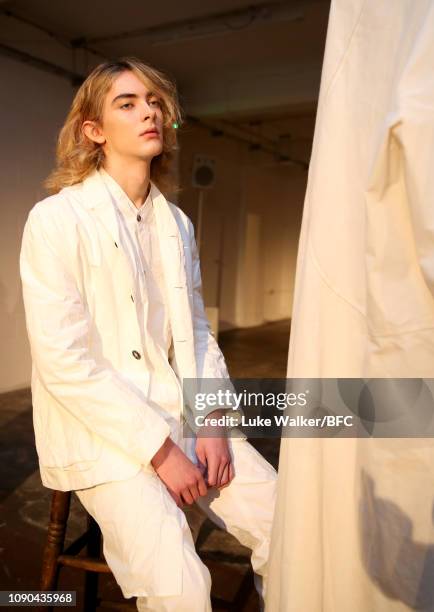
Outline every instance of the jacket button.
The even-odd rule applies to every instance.
[[[133,349],[132,354],[137,360],[141,359],[141,356],[139,352],[135,350],[134,351]]]

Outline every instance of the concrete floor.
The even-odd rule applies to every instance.
[[[34,444],[30,390],[23,390],[0,395],[0,590],[38,590],[40,567],[48,520],[51,492],[41,484]],[[288,320],[248,329],[227,331],[220,334],[218,342],[224,353],[232,378],[285,378],[290,325]],[[249,567],[249,551],[238,543],[233,537],[214,526],[194,505],[184,508],[200,554],[211,571],[213,582],[212,596],[233,603],[238,588]],[[73,495],[67,535],[67,543],[71,542],[85,529],[86,516],[77,498]],[[100,580],[100,593],[103,599],[114,601],[112,609],[121,610],[126,601],[112,576],[102,576]],[[83,582],[83,573],[74,569],[64,568],[60,575],[59,589],[77,590],[77,602],[82,602]],[[279,439],[257,439],[250,442],[277,468]],[[236,607],[247,612],[259,610],[256,594],[252,587],[249,593]],[[230,609],[216,603],[214,610]],[[135,610],[134,599],[130,601],[130,608]],[[83,610],[83,605],[78,603],[76,610]],[[99,609],[111,609],[106,606]]]

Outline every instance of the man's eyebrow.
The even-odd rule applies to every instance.
[[[123,98],[130,99],[136,99],[140,97],[137,94],[133,93],[123,93],[118,95],[112,100],[111,105],[114,105],[116,101]],[[153,92],[148,92],[146,96],[148,98],[153,96],[156,94]]]
[[[116,101],[120,99],[125,98],[129,99],[138,98],[137,94],[131,93],[124,93],[120,94],[113,99],[111,104],[114,105]]]

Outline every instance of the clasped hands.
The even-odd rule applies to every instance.
[[[195,449],[199,464],[195,465],[178,446],[168,437],[152,459],[151,463],[160,478],[179,507],[185,503],[192,504],[201,496],[205,495],[210,487],[220,489],[226,487],[235,476],[227,439],[221,426],[203,426],[197,436]],[[224,414],[224,410],[215,410],[208,416],[218,417]]]

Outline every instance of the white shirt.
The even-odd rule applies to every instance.
[[[118,214],[121,244],[131,260],[131,269],[136,271],[135,285],[139,290],[134,297],[140,328],[143,354],[150,377],[149,395],[148,399],[154,402],[160,408],[174,409],[179,403],[179,394],[180,387],[176,375],[169,362],[169,355],[173,349],[171,328],[168,314],[164,276],[151,192],[141,207],[137,208],[113,177],[100,167],[99,171],[111,196]]]

